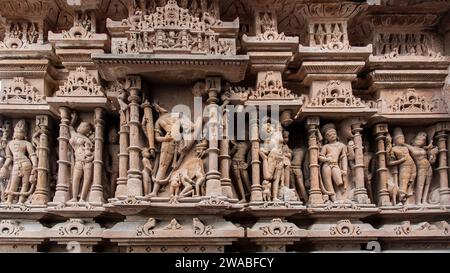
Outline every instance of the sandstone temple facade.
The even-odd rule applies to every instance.
[[[450,249],[450,195],[449,180],[450,112],[448,96],[450,89],[450,0],[370,0],[364,1],[312,0],[0,0],[0,252],[64,252],[73,247],[82,252],[225,252],[342,251],[365,250],[371,241],[378,243],[382,251],[425,250],[440,251]]]

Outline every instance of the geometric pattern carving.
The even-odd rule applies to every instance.
[[[74,96],[78,97],[89,96],[103,97],[104,96],[101,85],[98,85],[96,79],[89,73],[85,67],[79,66],[75,71],[71,71],[68,78],[56,93],[56,96]]]
[[[4,87],[0,94],[0,103],[13,104],[45,104],[45,96],[41,95],[37,89],[27,83],[23,77],[15,77],[9,84]]]

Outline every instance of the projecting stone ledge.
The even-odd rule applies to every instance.
[[[168,54],[160,54],[156,55],[150,54],[92,54],[92,58],[99,68],[101,76],[108,81],[123,78],[128,75],[135,74],[139,74],[152,81],[163,82],[177,82],[190,83],[195,82],[208,76],[220,76],[231,82],[238,82],[244,79],[247,68],[249,57],[245,55],[234,56],[226,55],[220,56],[214,55],[206,56],[183,54],[174,55]]]

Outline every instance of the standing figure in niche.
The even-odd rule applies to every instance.
[[[141,153],[142,157],[142,164],[143,168],[142,172],[143,180],[143,188],[144,196],[148,195],[151,191],[152,187],[152,179],[153,165],[151,159],[151,153],[149,149],[148,148],[144,148]]]
[[[414,139],[411,145],[406,144],[406,147],[408,147],[410,153],[413,158],[417,168],[417,173],[415,189],[415,201],[417,205],[426,204],[427,202],[429,190],[433,174],[432,166],[435,162],[438,151],[438,147],[433,147],[432,144],[425,146],[427,141],[427,134],[424,132],[419,132]]]
[[[291,187],[290,186],[291,169],[292,151],[287,144],[289,140],[289,132],[285,130],[284,129],[282,133],[283,139],[282,151],[284,156],[283,163],[284,167],[283,182],[283,186],[287,188]]]
[[[114,196],[116,188],[118,176],[119,176],[119,156],[120,151],[119,138],[115,128],[111,128],[108,133],[108,137],[107,154],[105,162],[106,168],[109,175],[110,187],[110,191],[109,196]]]
[[[235,141],[231,141],[234,145],[230,153],[231,158],[232,156],[232,162],[231,167],[232,171],[235,181],[235,187],[238,191],[240,198],[240,202],[246,202],[245,188],[249,193],[250,189],[250,183],[249,179],[248,170],[247,155],[250,148],[250,144],[245,141],[241,141],[237,142]]]
[[[333,186],[333,183],[336,187],[347,191],[347,171],[348,167],[347,150],[346,145],[338,141],[336,129],[334,124],[329,123],[323,126],[322,131],[322,135],[324,135],[327,142],[322,148],[319,156],[319,160],[322,164],[322,177],[324,184],[325,190],[331,194],[329,197],[332,202],[336,202],[336,192]]]
[[[79,202],[85,202],[88,196],[89,191],[93,176],[94,145],[93,138],[94,137],[91,124],[87,122],[81,122],[75,131],[74,125],[77,119],[77,114],[72,112],[72,119],[70,125],[70,138],[69,143],[73,150],[74,151],[75,161],[73,165],[72,176],[72,198],[69,202],[77,202],[79,197]],[[80,185],[81,187],[81,195],[80,192]]]
[[[33,147],[32,143],[26,140],[27,131],[25,120],[20,120],[14,128],[13,140],[9,141],[6,147],[6,159],[0,171],[0,178],[6,179],[8,175],[8,169],[12,164],[12,169],[10,175],[10,180],[5,192],[7,196],[7,204],[12,204],[14,197],[18,195],[20,196],[18,202],[22,205],[31,194],[36,182],[36,169],[38,164],[38,160]],[[17,192],[18,187],[21,186],[21,191]],[[32,188],[29,190],[30,183]]]
[[[272,195],[273,201],[280,201],[278,197],[280,183],[284,183],[284,167],[285,159],[283,155],[283,139],[281,131],[281,128],[276,129],[278,128],[267,122],[263,125],[263,129],[265,133],[265,138],[264,143],[261,144],[259,154],[262,159],[263,167],[263,177],[265,181],[271,182],[272,188]]]
[[[293,179],[299,191],[299,195],[301,199],[302,202],[307,203],[308,201],[308,194],[306,190],[304,177],[303,173],[302,166],[305,161],[306,149],[302,147],[303,148],[296,148],[292,150],[292,154],[291,167]]]
[[[400,202],[406,203],[408,197],[412,196],[411,189],[416,177],[416,166],[413,159],[410,154],[409,150],[405,142],[405,138],[402,131],[398,126],[394,130],[394,146],[392,147],[390,155],[388,153],[388,159],[392,159],[388,162],[388,166],[398,166],[399,195],[398,197]]]

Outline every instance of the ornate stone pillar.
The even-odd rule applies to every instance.
[[[251,202],[263,202],[262,193],[262,188],[260,178],[260,166],[261,164],[259,154],[259,146],[260,142],[259,138],[258,115],[257,109],[253,109],[249,112],[250,116],[249,122],[250,130],[251,152],[252,177],[251,194]]]
[[[353,139],[355,146],[355,164],[354,168],[355,178],[355,187],[354,194],[357,203],[362,204],[369,204],[370,202],[367,193],[367,189],[365,188],[364,177],[364,163],[363,142],[361,133],[363,130],[361,126],[363,122],[358,119],[352,121],[351,127],[353,135]]]
[[[448,161],[447,154],[448,150],[447,146],[448,132],[445,124],[439,124],[437,134],[439,154],[439,165],[437,169],[439,171],[440,191],[439,189],[440,197],[440,204],[446,206],[450,205],[450,191],[448,177]]]
[[[104,203],[103,195],[102,178],[102,174],[104,162],[103,162],[104,132],[104,122],[105,110],[102,108],[96,108],[95,111],[94,121],[95,127],[95,142],[94,159],[93,180],[89,197],[89,201],[93,203]]]
[[[143,192],[142,175],[140,169],[140,155],[141,151],[140,142],[140,135],[141,125],[139,116],[140,102],[140,98],[139,94],[141,86],[140,78],[138,76],[130,78],[131,85],[129,89],[129,95],[128,99],[129,103],[129,113],[130,118],[129,125],[129,145],[128,149],[129,157],[129,165],[127,185],[127,196],[143,196]]]
[[[218,95],[220,92],[221,86],[220,78],[206,78],[206,89],[208,94],[207,105],[208,113],[209,117],[208,126],[208,140],[209,144],[208,155],[208,169],[206,179],[206,196],[223,196],[221,185],[220,176],[221,175],[218,169],[219,151],[218,145],[219,127],[218,118],[219,112],[218,99]]]
[[[49,124],[50,118],[46,115],[37,115],[36,118],[36,127],[38,127],[39,133],[39,143],[37,149],[38,161],[36,190],[35,191],[31,198],[31,203],[34,205],[46,205],[48,201],[48,195],[49,193],[48,188],[49,166]]]
[[[69,126],[71,112],[69,108],[65,107],[60,107],[59,110],[61,119],[60,124],[58,141],[59,143],[59,152],[58,169],[58,173],[56,189],[55,195],[53,201],[59,203],[64,203],[69,200],[69,182],[70,162],[68,158],[68,151],[70,136],[70,124]]]
[[[310,187],[309,205],[316,205],[323,204],[324,202],[320,185],[319,177],[320,167],[318,160],[319,153],[318,136],[317,134],[320,123],[319,117],[308,117],[306,123],[307,128],[308,132],[308,149],[309,153],[310,181],[311,189]]]
[[[144,118],[147,119],[146,122],[146,126],[144,129],[147,133],[148,143],[148,147],[150,152],[153,153],[155,152],[154,130],[154,123],[153,114],[150,102],[146,99],[142,105],[142,106],[144,113]]]
[[[220,143],[220,154],[219,159],[221,163],[220,167],[221,179],[221,183],[223,194],[229,198],[233,198],[233,194],[230,176],[230,164],[231,158],[229,154],[229,146],[228,125],[229,112],[225,108],[223,116],[221,129],[223,133],[222,134],[222,139]]]
[[[119,176],[117,180],[117,185],[115,193],[115,198],[121,197],[125,198],[127,191],[127,175],[129,159],[128,151],[129,141],[129,130],[128,121],[126,117],[127,115],[124,113],[120,115],[119,145]]]
[[[386,135],[388,132],[388,128],[387,124],[382,123],[380,124],[376,124],[374,128],[374,133],[376,137],[377,146],[377,150],[376,154],[378,161],[377,168],[376,173],[377,171],[378,183],[379,186],[378,191],[378,206],[387,206],[392,205],[387,188],[387,178],[388,172],[386,160],[386,150],[385,143]]]

